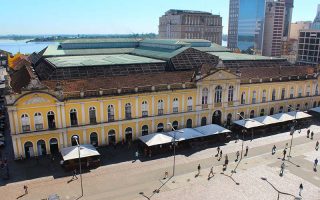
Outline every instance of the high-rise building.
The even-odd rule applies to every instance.
[[[320,5],[319,3],[316,16],[312,24],[312,27],[311,28],[316,30],[320,30]]]
[[[164,39],[203,39],[208,40],[221,45],[222,41],[222,17],[219,15],[214,15],[208,12],[195,11],[187,10],[178,10],[172,9],[168,11],[164,15],[159,18],[159,38]]]
[[[291,23],[290,30],[290,34],[289,34],[291,39],[295,39],[298,40],[299,36],[300,29],[301,30],[310,29],[312,22],[310,21],[297,21],[299,22]]]
[[[266,2],[265,17],[264,31],[263,38],[263,44],[262,55],[269,56],[274,56],[278,57],[281,56],[282,43],[284,32],[285,9],[285,4],[284,0],[280,1],[275,1],[271,0]]]
[[[294,5],[293,4],[293,0],[281,0],[285,2],[285,13],[284,22],[283,37],[287,38],[288,39],[289,39],[290,31],[291,22],[292,18],[292,13]]]
[[[245,50],[249,48],[253,48],[257,50],[260,50],[262,46],[263,36],[264,15],[265,5],[265,0],[230,0],[229,13],[229,24],[228,47],[232,49],[238,48],[241,50]]]
[[[320,30],[312,30],[308,29],[310,30],[301,30],[300,33],[299,37],[298,54],[298,63],[302,64],[315,65],[315,66],[320,64]]]

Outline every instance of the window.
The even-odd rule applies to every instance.
[[[34,117],[35,129],[38,130],[42,130],[43,128],[43,119],[41,113],[37,112],[38,113],[35,113]]]
[[[260,114],[260,116],[264,116],[265,110],[263,109],[261,109]]]
[[[283,113],[283,106],[280,106],[279,109],[279,113]]]
[[[306,89],[306,95],[307,97],[310,96],[310,90],[311,92],[310,87],[310,85],[308,85]]]
[[[300,109],[300,104],[297,104],[296,109],[298,112]]]
[[[70,118],[71,126],[77,126],[78,124],[77,117],[77,113],[76,109],[71,109],[70,112]]]
[[[251,110],[250,114],[250,118],[254,118],[254,110]]]
[[[315,95],[318,95],[319,93],[318,84],[316,84],[315,89]]]
[[[294,98],[294,87],[291,87],[290,92],[290,98]]]
[[[114,131],[113,129],[109,131],[108,134],[108,143],[110,144],[114,144],[115,146],[116,142],[116,140],[115,129]]]
[[[28,115],[26,114],[22,114],[21,118],[22,130],[24,132],[30,131],[30,120]]]
[[[230,112],[227,116],[227,125],[230,126],[231,124],[232,119],[232,115]]]
[[[95,107],[90,107],[89,110],[89,116],[90,124],[96,124],[96,111]]]
[[[186,123],[186,128],[192,128],[192,119],[188,119]]]
[[[94,146],[98,146],[98,136],[96,132],[92,132],[90,135],[90,144]]]
[[[126,103],[125,106],[125,118],[127,119],[131,119],[131,104],[130,103]]]
[[[192,107],[193,103],[192,97],[188,97],[187,105],[187,109],[188,111],[192,111]]]
[[[313,106],[313,108],[317,107],[317,103],[318,102],[314,101]]]
[[[285,98],[285,88],[282,88],[281,95],[281,100],[284,100]]]
[[[148,125],[143,125],[142,128],[142,136],[147,135],[148,135]]]
[[[241,97],[241,104],[245,104],[246,97],[245,92],[242,92]]]
[[[131,127],[127,127],[125,130],[125,141],[128,141],[126,142],[131,141],[132,141],[132,128]]]
[[[274,113],[274,108],[272,106],[270,109],[270,115],[273,115]]]
[[[203,88],[202,93],[202,103],[203,107],[202,105],[203,108],[207,108],[208,93],[208,89],[207,88]]]
[[[299,87],[298,92],[298,97],[302,97],[302,89],[303,88]]]
[[[275,101],[276,99],[276,90],[274,88],[272,91],[272,101]]]
[[[202,117],[201,120],[201,126],[205,126],[207,123],[207,121],[206,117]]]
[[[176,113],[178,112],[178,107],[179,105],[178,98],[174,98],[173,101],[173,112]]]
[[[71,145],[73,146],[77,146],[78,142],[80,144],[79,136],[77,135],[73,135],[71,138]]]
[[[239,116],[239,120],[242,120],[240,119],[245,118],[244,112],[241,112]]]
[[[256,91],[253,91],[252,100],[252,104],[255,104],[256,102]]]
[[[108,122],[110,122],[114,121],[114,109],[113,105],[108,105]]]
[[[163,100],[159,99],[161,100],[158,100],[158,115],[163,115],[164,105],[164,104]]]
[[[288,111],[286,112],[290,112],[292,107],[292,105],[289,105],[288,107]]]
[[[305,103],[305,110],[308,110],[308,103]]]
[[[55,121],[55,116],[53,111],[49,111],[47,114],[48,127],[49,129],[53,129],[56,128]]]
[[[222,97],[222,88],[220,85],[216,87],[215,90],[215,103],[221,103]]]
[[[233,102],[233,97],[234,87],[233,86],[229,86],[228,93],[228,102]]]
[[[142,117],[147,117],[148,115],[148,106],[147,101],[143,101],[142,104]]]
[[[266,101],[266,90],[263,90],[262,95],[262,103],[265,103]]]
[[[174,130],[178,130],[178,121],[174,121],[172,124],[172,126]]]
[[[157,126],[157,132],[163,132],[164,131],[164,127],[163,123],[159,123]]]

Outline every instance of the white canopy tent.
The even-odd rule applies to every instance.
[[[280,113],[276,114],[270,116],[276,119],[280,122],[284,122],[294,120],[295,118],[295,117],[286,113]]]
[[[79,158],[78,146],[72,146],[70,147],[62,148],[61,153],[62,156],[64,161],[71,160]],[[80,158],[90,157],[92,156],[96,156],[100,155],[100,154],[93,145],[87,144],[83,144],[85,145],[80,145]]]
[[[250,128],[261,127],[259,126],[263,126],[265,125],[253,119],[247,119],[245,120],[240,120],[234,121],[234,123],[244,127],[248,129]]]
[[[280,121],[270,116],[259,116],[261,117],[257,117],[253,119],[265,125],[273,124],[277,123],[281,122]]]
[[[320,113],[320,107],[316,107],[309,110]]]
[[[193,129],[199,132],[205,136],[215,135],[218,134],[223,133],[227,133],[231,132],[231,131],[220,126],[215,124],[209,124],[211,125],[201,126]]]
[[[173,142],[173,137],[167,135],[162,133],[152,133],[154,134],[145,135],[140,137],[139,139],[143,142],[148,146],[151,146]]]
[[[186,128],[179,130],[175,131],[171,131],[167,133],[166,134],[177,140],[175,141],[180,141],[196,138],[201,137],[205,136],[204,135],[197,131],[191,128]]]
[[[301,119],[310,117],[312,116],[304,112],[300,111],[291,111],[293,112],[289,112],[286,114],[293,116],[295,120],[296,119]]]

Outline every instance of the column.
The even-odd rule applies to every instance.
[[[14,152],[15,158],[18,158],[19,157],[18,148],[17,150],[16,136],[12,136],[12,143]]]
[[[135,130],[136,134],[135,133],[136,136],[136,140],[139,136],[139,123],[137,120],[135,125],[136,127],[135,128],[136,132]],[[135,139],[134,137],[133,139]]]
[[[169,118],[165,118],[168,120],[166,120],[166,124],[164,124],[164,130],[170,130],[171,132],[171,127],[168,126],[168,123],[170,123]]]
[[[84,103],[80,103],[81,105],[81,109],[82,121],[82,125],[85,125],[86,121],[84,120],[86,120],[85,111]]]
[[[181,119],[181,126],[179,127],[184,128],[184,114]]]
[[[102,145],[105,145],[106,144],[105,137],[105,130],[103,125],[101,128],[101,137]]]
[[[62,127],[65,128],[66,126],[66,118],[65,107],[63,103],[60,108],[61,108],[62,122]]]
[[[66,131],[61,132],[63,133],[63,137],[64,141],[63,146],[66,147],[68,146],[68,142],[67,135]]]
[[[117,141],[122,141],[123,136],[122,135],[122,124],[119,124],[118,128],[119,130],[119,140]]]
[[[122,115],[122,110],[121,106],[122,108],[121,104],[121,100],[119,100],[118,103],[118,120],[121,120],[122,118],[121,113]]]
[[[60,146],[59,148],[61,151],[61,147],[62,149],[64,145],[63,136],[63,132],[60,132],[59,135],[59,142]]]
[[[185,108],[185,96],[183,93],[182,98],[182,107],[181,112],[184,112]]]
[[[105,120],[104,119],[104,113],[105,109],[104,111],[103,101],[101,100],[100,100],[100,121],[102,124]]]
[[[16,132],[15,130],[16,133],[22,132],[22,129],[20,132],[19,129],[19,124],[18,126],[19,122],[18,120],[17,111],[15,110],[13,110],[13,115],[15,124],[15,128]]]
[[[170,104],[170,95],[167,95],[167,113],[165,114],[169,114],[170,112],[171,105]]]
[[[57,118],[57,124],[56,122],[57,128],[62,128],[61,119],[61,112],[59,104],[56,105],[57,115],[56,114]]]
[[[87,144],[86,130],[87,129],[84,129],[82,134],[83,140],[83,144]]]
[[[152,126],[150,130],[151,130],[151,134],[152,133],[156,132],[155,127],[155,121],[153,117],[152,119]]]
[[[17,138],[17,142],[18,150],[19,154],[23,156],[24,158],[25,156],[24,149],[22,148],[20,136]]]
[[[156,115],[155,114],[155,107],[154,96],[152,96],[152,109],[151,107],[152,111],[152,116]]]
[[[13,112],[12,110],[8,110],[9,119],[11,134],[10,132],[11,136],[13,134],[17,134],[18,132],[18,131],[15,126],[14,124],[18,124],[18,121],[14,122]]]
[[[136,113],[135,111],[135,117],[138,118],[139,114],[139,106],[138,97],[136,97],[135,100],[135,109]]]

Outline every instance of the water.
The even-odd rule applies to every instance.
[[[34,52],[38,52],[40,51],[49,45],[59,44],[56,42],[33,42],[25,43],[29,40],[16,40],[0,39],[0,50],[4,50],[13,53],[11,54],[15,54],[19,52],[25,54],[30,54]]]

